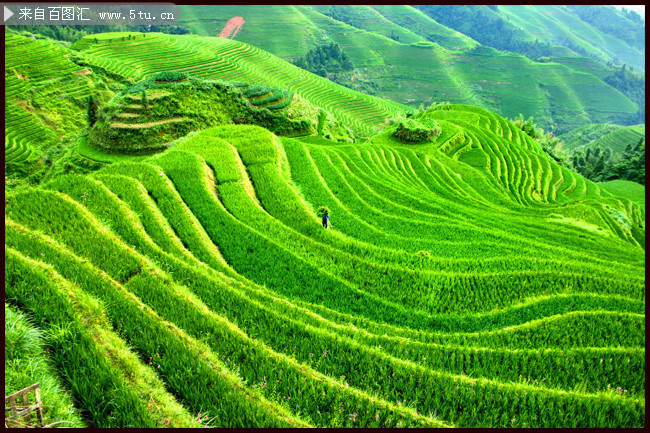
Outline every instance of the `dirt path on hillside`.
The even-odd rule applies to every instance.
[[[235,16],[230,19],[226,24],[221,32],[218,37],[222,38],[226,38],[233,39],[242,27],[246,21],[240,16]]]
[[[145,123],[137,124],[129,124],[121,123],[117,122],[110,125],[111,128],[136,129],[147,128],[154,126],[169,123],[180,122],[188,119],[185,118],[173,118],[175,119],[161,120],[163,121]]]

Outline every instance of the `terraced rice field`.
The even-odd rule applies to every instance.
[[[589,147],[605,149],[609,148],[616,154],[622,154],[625,149],[628,145],[635,146],[639,141],[645,137],[645,125],[637,125],[633,126],[623,127],[609,133],[587,146]]]
[[[206,36],[217,35],[229,17],[241,15],[248,22],[236,38],[291,62],[304,55],[312,48],[336,42],[356,65],[355,80],[375,82],[379,87],[376,95],[416,107],[442,101],[480,106],[512,119],[522,113],[527,117],[533,116],[541,127],[560,134],[591,123],[627,123],[638,109],[635,103],[601,80],[612,71],[594,59],[578,56],[566,47],[554,46],[553,50],[566,56],[554,56],[549,63],[534,62],[518,54],[479,49],[471,50],[479,44],[461,32],[442,25],[412,6],[404,5],[347,6],[311,5],[296,6],[213,5],[180,7],[184,14],[180,21],[195,33]],[[498,13],[483,9],[491,19],[501,17],[519,23],[517,33],[530,41],[547,40],[553,45],[565,37],[596,55],[606,46],[618,40],[592,27],[585,33],[584,22],[575,17],[558,26],[558,20],[572,17],[556,6],[516,6],[501,8]],[[628,66],[637,62],[641,54],[637,53],[624,61]],[[622,53],[621,46],[611,52]],[[559,39],[553,35],[563,34]]]
[[[154,73],[165,70],[182,71],[196,77],[229,81],[254,83],[282,89],[299,94],[310,102],[331,112],[337,119],[353,128],[359,135],[368,136],[386,126],[390,119],[414,110],[408,107],[386,100],[376,98],[339,86],[328,80],[294,66],[269,53],[242,42],[227,39],[192,36],[180,36],[151,33],[133,40],[114,40],[95,43],[93,37],[86,37],[72,46],[81,50],[85,60],[114,73],[137,80]]]
[[[645,137],[645,124],[630,126],[626,126],[603,124],[597,124],[581,128],[561,136],[560,138],[565,141],[560,150],[567,152],[583,151],[589,148],[595,149],[598,148],[602,150],[610,149],[616,159],[620,156],[628,145],[635,146],[639,140]]]
[[[638,240],[645,223],[645,206],[612,195],[579,176],[558,168],[530,139],[502,117],[465,105],[430,111],[444,132],[431,146],[404,146],[383,134],[359,145],[320,144],[275,136],[260,127],[236,125],[205,129],[157,156],[112,164],[88,176],[64,175],[41,187],[11,194],[6,198],[5,296],[33,315],[39,327],[52,329],[56,365],[95,427],[199,426],[240,427],[644,427],[645,421],[645,257]],[[314,211],[320,206],[329,207],[333,228],[325,231]],[[632,225],[626,228],[611,214],[614,208]]]
[[[82,125],[82,110],[76,106],[74,101],[83,101],[92,91],[89,80],[80,72],[84,70],[64,57],[69,51],[45,41],[33,39],[11,33],[5,33],[5,157],[7,162],[19,163],[30,159],[60,140],[60,134]],[[65,113],[66,123],[55,126],[56,116]],[[26,102],[33,97],[38,105],[38,110]]]

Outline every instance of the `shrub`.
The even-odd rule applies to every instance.
[[[291,103],[293,95],[293,92],[286,91],[282,91],[284,99],[280,102],[270,105],[266,106],[267,109],[272,110],[277,110],[283,108],[287,106]]]
[[[87,101],[87,119],[89,127],[92,127],[96,123],[98,115],[98,109],[97,102],[94,96],[90,95]]]
[[[163,71],[155,74],[152,78],[152,80],[160,82],[173,82],[184,81],[188,79],[188,74],[184,72],[176,71]]]
[[[394,130],[392,135],[403,142],[414,143],[429,141],[438,136],[441,132],[439,125],[433,119],[420,119],[420,121],[409,118],[400,122]]]
[[[265,95],[272,92],[274,90],[270,88],[265,86],[254,86],[246,90],[242,93],[246,96],[250,98],[251,97],[255,97]]]
[[[141,83],[139,83],[129,88],[127,91],[132,94],[138,93],[144,91],[147,87],[145,83],[143,82]]]

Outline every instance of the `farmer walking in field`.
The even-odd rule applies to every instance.
[[[325,212],[322,218],[322,221],[323,227],[327,229],[329,224],[329,217],[328,212]]]

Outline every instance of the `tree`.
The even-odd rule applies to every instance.
[[[142,89],[141,96],[142,94],[141,99],[142,105],[145,112],[148,111],[148,104],[146,96],[146,91]]]
[[[87,118],[89,127],[92,127],[96,123],[98,116],[98,106],[95,98],[93,95],[89,95],[87,101]]]
[[[294,64],[313,73],[325,77],[329,74],[344,71],[350,71],[354,69],[353,63],[338,44],[333,42],[328,45],[319,46],[308,51],[306,55],[297,59]]]

